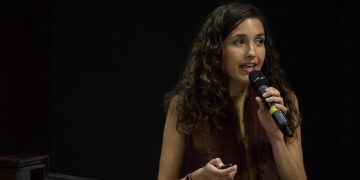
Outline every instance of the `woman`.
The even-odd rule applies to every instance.
[[[167,115],[164,131],[158,178],[166,180],[183,178],[195,180],[200,179],[267,179],[307,179],[304,167],[301,143],[300,122],[300,115],[296,96],[286,81],[279,63],[279,57],[273,46],[267,25],[264,16],[256,7],[238,2],[218,6],[208,17],[194,41],[182,78],[175,88],[165,96],[165,102]],[[276,107],[285,113],[294,136],[289,138],[282,134],[262,101],[250,87],[248,75],[254,70],[259,70],[270,80],[270,86],[263,95],[267,102],[276,103]],[[225,164],[230,164],[233,166],[221,168]]]

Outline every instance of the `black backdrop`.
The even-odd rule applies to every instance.
[[[1,49],[0,150],[1,154],[20,152],[50,153],[50,171],[78,176],[98,178],[106,180],[123,178],[142,179],[156,179],[164,121],[162,102],[163,94],[174,86],[180,74],[192,40],[205,16],[217,5],[226,1],[209,1],[156,3],[148,1],[123,2],[119,1],[44,1],[24,2],[2,1],[0,9],[4,13],[1,30]],[[303,140],[304,160],[309,179],[344,179],[348,177],[356,177],[356,168],[350,162],[359,162],[358,134],[358,122],[353,116],[356,106],[350,106],[356,95],[351,89],[356,75],[350,69],[357,65],[354,47],[358,38],[355,6],[348,3],[332,0],[299,2],[265,1],[251,1],[263,9],[268,18],[275,43],[279,51],[290,82],[298,95],[303,115]]]

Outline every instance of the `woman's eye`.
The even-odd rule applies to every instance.
[[[234,42],[235,45],[241,45],[246,43],[246,40],[242,38],[240,39],[236,39]]]
[[[265,40],[261,38],[260,39],[256,39],[255,42],[256,45],[258,46],[262,46],[263,45]]]

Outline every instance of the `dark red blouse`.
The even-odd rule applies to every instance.
[[[279,179],[278,173],[273,159],[271,146],[267,138],[265,131],[261,126],[258,120],[257,112],[258,106],[255,100],[255,94],[252,90],[246,100],[245,99],[244,117],[246,133],[248,140],[248,152],[247,154],[242,133],[240,133],[239,122],[234,104],[229,105],[225,112],[228,115],[222,121],[223,128],[211,130],[207,128],[199,132],[195,132],[186,136],[186,144],[183,168],[185,174],[195,171],[199,168],[204,166],[212,159],[219,157],[225,163],[237,164],[238,168],[236,175],[234,179],[239,180],[246,180],[253,179],[249,174],[253,172],[255,180],[268,180]]]

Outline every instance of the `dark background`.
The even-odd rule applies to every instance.
[[[50,171],[59,173],[108,180],[121,178],[142,179],[155,179],[157,174],[164,121],[162,102],[163,95],[174,86],[179,77],[192,41],[206,15],[215,7],[225,1],[184,1],[157,3],[146,1],[123,2],[119,1],[72,1],[68,0],[27,2],[6,0],[1,2],[1,16],[0,97],[0,153],[4,154],[25,152],[30,153],[50,153]],[[356,117],[356,91],[352,89],[356,81],[355,69],[358,57],[355,49],[358,39],[357,11],[354,5],[346,2],[332,0],[287,2],[286,1],[247,1],[260,7],[268,18],[273,38],[282,58],[283,67],[287,70],[288,78],[299,98],[303,116],[303,124],[302,128],[304,159],[309,179],[342,179],[357,177],[357,169],[352,164],[359,162],[359,142],[356,137],[359,136],[359,123]]]

